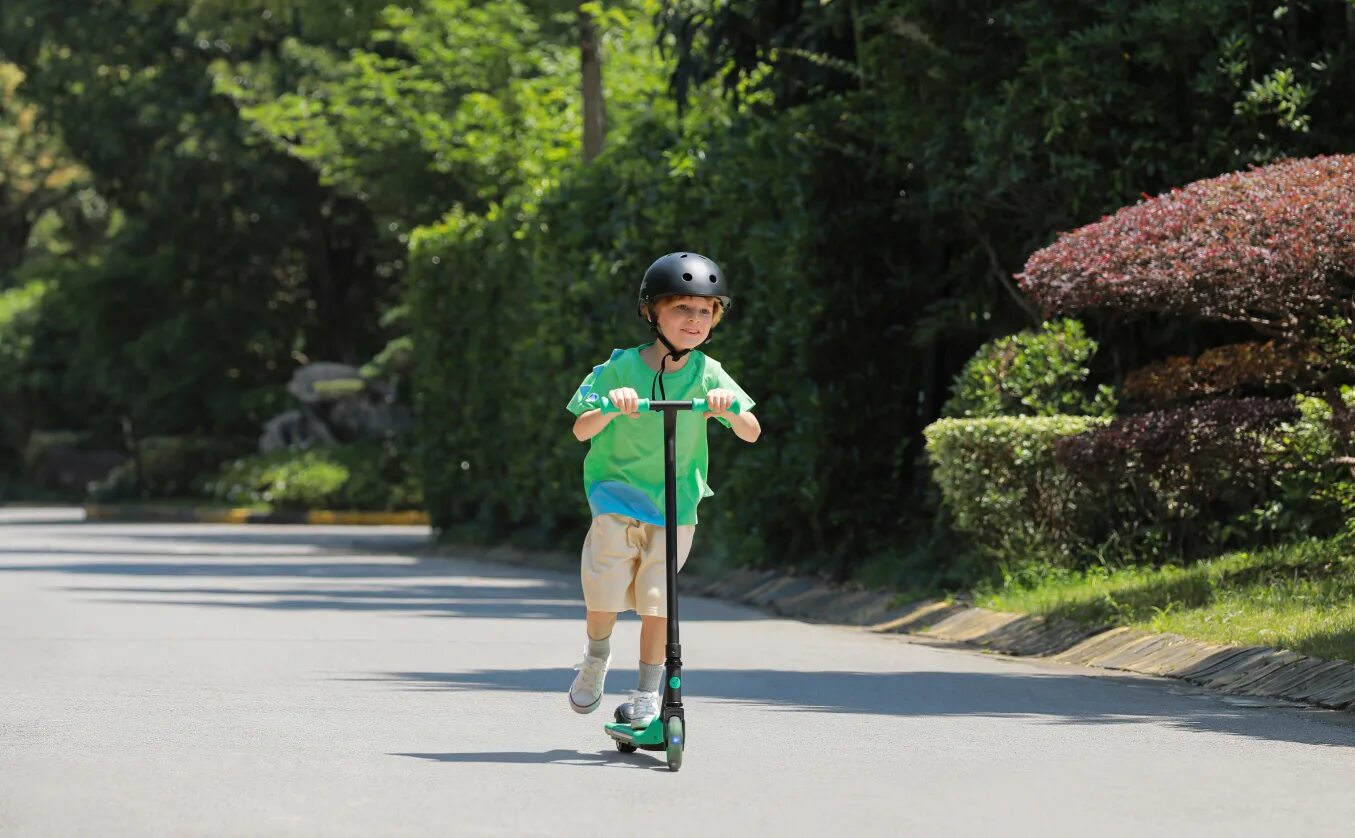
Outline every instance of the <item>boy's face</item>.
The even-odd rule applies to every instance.
[[[711,298],[691,296],[665,298],[656,306],[659,327],[665,337],[679,350],[687,350],[694,349],[707,339],[713,324],[714,316],[714,302]]]

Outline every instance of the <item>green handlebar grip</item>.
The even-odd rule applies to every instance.
[[[695,412],[707,412],[706,399],[702,398],[692,400],[692,410]],[[743,411],[740,404],[736,398],[732,403],[729,409],[731,413],[739,414]]]
[[[620,413],[619,409],[615,407],[607,397],[603,396],[592,400],[591,403],[596,405],[604,414],[611,414]],[[648,412],[649,408],[649,399],[638,399],[637,412]]]

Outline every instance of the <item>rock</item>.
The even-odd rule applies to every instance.
[[[412,417],[404,406],[395,404],[396,386],[394,381],[362,378],[359,368],[347,364],[316,362],[297,369],[286,388],[301,406],[272,418],[266,423],[259,440],[259,450],[264,453],[275,450],[390,438],[408,431],[412,426]]]
[[[323,424],[307,413],[300,410],[290,410],[276,416],[266,422],[257,447],[261,453],[292,448],[301,448],[319,444],[331,444],[336,441],[331,431]]]

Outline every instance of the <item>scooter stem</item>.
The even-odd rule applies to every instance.
[[[665,480],[665,525],[667,589],[667,640],[665,660],[665,678],[662,717],[666,721],[673,716],[683,717],[681,692],[682,678],[682,667],[679,628],[679,607],[677,591],[678,556],[676,464],[675,438],[678,406],[663,408]]]

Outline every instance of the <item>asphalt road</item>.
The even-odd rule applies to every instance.
[[[568,710],[565,693],[582,650],[582,609],[576,577],[408,553],[427,537],[419,528],[381,528],[83,524],[65,511],[0,509],[0,836],[533,835],[873,836],[878,835],[1180,835],[1351,836],[1355,830],[1355,716],[1246,703],[1172,682],[1001,658],[843,628],[797,623],[711,600],[684,599],[683,628],[689,744],[682,771],[669,773],[659,753],[618,754],[601,732],[604,712],[582,717]],[[634,684],[638,621],[618,625],[607,709]]]

